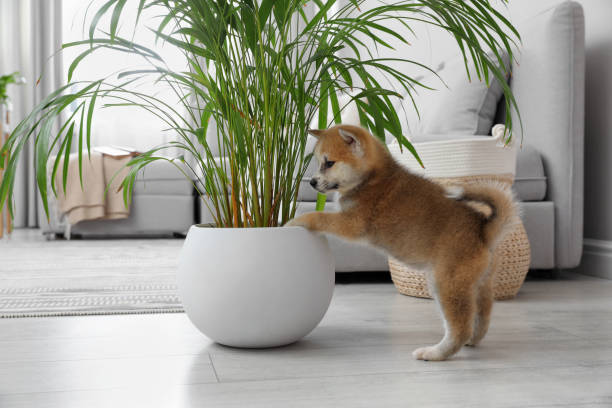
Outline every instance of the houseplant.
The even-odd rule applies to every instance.
[[[10,84],[15,84],[20,85],[25,84],[25,77],[21,76],[19,72],[13,72],[13,73],[0,76],[0,105],[6,105],[10,103],[10,99],[7,93],[7,86]]]
[[[2,150],[10,156],[0,188],[0,202],[11,201],[16,164],[24,144],[33,139],[36,149],[36,175],[45,211],[49,192],[45,165],[54,156],[53,175],[66,164],[69,153],[76,148],[80,164],[89,149],[94,112],[103,99],[106,106],[137,106],[162,119],[177,138],[133,159],[122,185],[125,201],[129,201],[138,172],[157,159],[169,161],[191,178],[213,216],[217,230],[203,232],[198,226],[191,229],[185,247],[201,253],[189,265],[183,263],[182,270],[193,269],[196,262],[204,264],[220,252],[207,252],[216,233],[226,234],[225,228],[258,228],[282,226],[295,215],[299,184],[310,158],[305,150],[307,129],[317,113],[319,128],[341,120],[340,96],[347,93],[357,106],[362,124],[383,140],[387,132],[417,156],[404,135],[393,102],[405,94],[409,99],[420,83],[369,51],[378,47],[389,47],[389,37],[407,46],[409,41],[387,27],[388,21],[399,21],[407,27],[418,20],[439,27],[453,35],[466,61],[474,63],[480,81],[496,77],[503,84],[508,109],[516,104],[505,82],[501,61],[502,49],[512,57],[512,46],[519,33],[485,0],[406,0],[385,4],[381,2],[366,10],[367,0],[330,1],[310,0],[143,0],[129,3],[125,0],[106,0],[91,17],[87,38],[63,46],[84,48],[68,69],[68,84],[51,94],[19,124]],[[170,70],[156,51],[131,41],[132,36],[119,30],[125,7],[138,7],[134,30],[146,23],[139,18],[144,9],[158,8],[162,15],[152,28],[159,39],[181,50],[189,66],[182,72]],[[124,69],[116,77],[87,81],[70,81],[80,62],[102,48],[141,56],[145,67]],[[175,91],[183,110],[156,97],[139,92],[137,84],[150,79]],[[181,283],[183,299],[190,316],[198,303],[193,279]],[[264,271],[269,269],[262,265],[240,284],[253,292],[265,281]],[[253,342],[257,345],[273,345],[297,339],[314,327],[311,321],[289,339]],[[322,240],[309,234],[290,234],[287,229],[276,229],[275,234],[287,235],[287,239]],[[320,302],[329,303],[334,277],[314,289],[329,294]],[[387,89],[377,78],[381,75],[394,81],[396,89]],[[230,246],[225,252],[240,258],[248,251]],[[201,285],[211,285],[205,266],[200,266]],[[50,131],[63,112],[67,113],[58,134]],[[247,296],[235,286],[231,298],[234,303]],[[417,60],[395,59],[395,63],[422,65]],[[217,124],[215,134],[209,136],[208,127],[211,120]],[[111,16],[108,27],[99,26],[104,15]],[[299,252],[303,243],[297,240],[290,246]],[[206,305],[220,311],[226,304]],[[163,152],[178,151],[182,152],[169,158]],[[254,263],[251,259],[244,259],[243,269]],[[220,146],[216,155],[211,147],[213,142]],[[287,260],[283,269],[291,269],[291,260]],[[253,240],[263,246],[268,245],[263,239]],[[59,186],[53,184],[49,187],[54,194]],[[190,241],[203,239],[201,243],[191,246]],[[230,295],[224,287],[216,292]],[[509,109],[506,121],[511,126]],[[326,267],[331,275],[331,260]],[[277,308],[291,308],[288,303]],[[263,324],[255,319],[255,326]]]
[[[25,78],[18,72],[14,72],[10,74],[0,75],[0,149],[8,139],[9,125],[10,119],[9,114],[12,109],[12,105],[7,90],[8,85],[11,84],[23,85],[25,82]],[[5,217],[4,204],[0,202],[0,238],[3,238],[5,226],[4,221]],[[8,235],[12,232],[12,217],[9,211],[6,211],[6,227]],[[0,180],[3,176],[3,167],[6,160],[5,155],[0,154]]]

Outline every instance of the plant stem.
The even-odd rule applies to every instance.
[[[316,211],[323,211],[325,207],[326,201],[326,195],[321,193],[317,193],[316,207]]]

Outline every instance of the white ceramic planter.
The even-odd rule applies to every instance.
[[[330,303],[334,286],[334,262],[326,238],[299,227],[226,229],[191,226],[180,256],[178,279],[179,294],[186,313],[197,328],[214,341],[228,346],[254,348],[280,346],[295,342],[313,330],[322,319]]]

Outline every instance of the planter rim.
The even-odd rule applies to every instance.
[[[190,228],[213,230],[280,230],[278,229],[293,230],[300,229],[306,231],[310,231],[304,227],[296,226],[288,226],[266,227],[223,227],[209,226],[205,224],[193,224]]]

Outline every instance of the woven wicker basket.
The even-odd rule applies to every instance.
[[[509,299],[515,297],[523,283],[529,268],[530,260],[530,247],[524,227],[518,216],[513,230],[507,234],[505,238],[496,249],[491,264],[494,283],[494,295],[497,300]],[[426,277],[423,271],[405,265],[390,257],[389,264],[392,279],[399,292],[405,295],[427,298],[431,298],[428,288]],[[477,183],[485,181],[494,181],[512,184],[514,178],[510,173],[500,175],[488,175],[433,179],[438,183],[444,185],[468,183]]]

